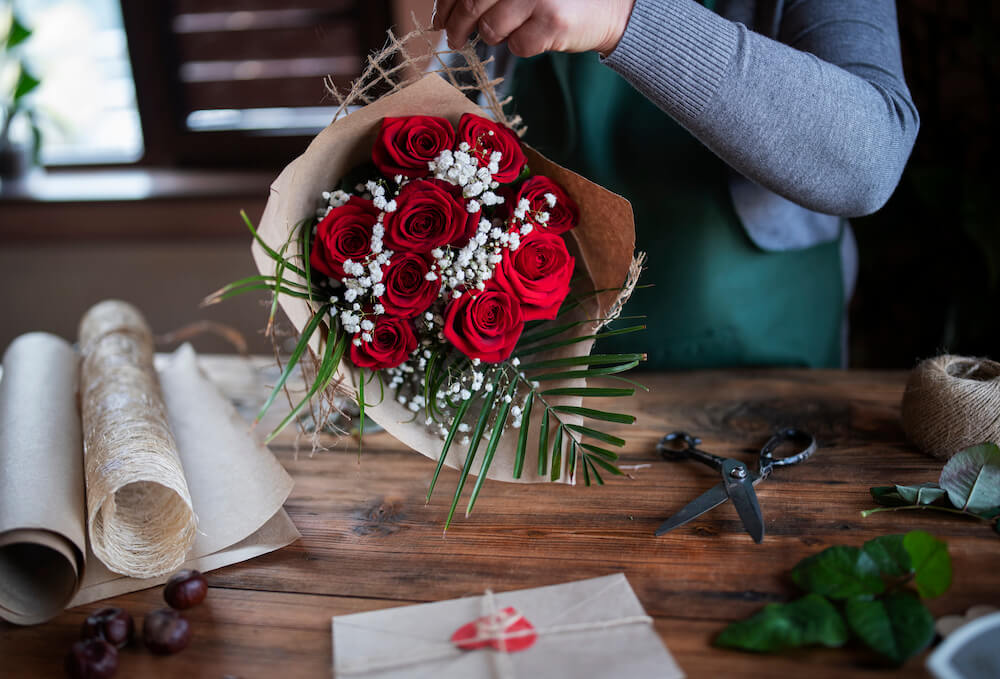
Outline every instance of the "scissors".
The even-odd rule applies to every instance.
[[[702,440],[680,431],[666,434],[657,446],[664,458],[670,460],[693,459],[711,467],[721,474],[723,481],[704,493],[662,524],[654,534],[659,536],[691,521],[731,499],[746,531],[759,544],[764,538],[764,522],[754,486],[769,476],[773,468],[793,465],[805,460],[817,450],[816,439],[809,433],[793,428],[786,428],[777,432],[760,450],[756,474],[752,473],[744,462],[731,458],[723,458],[699,449]],[[773,452],[786,441],[797,445],[796,452],[784,457],[774,457]]]

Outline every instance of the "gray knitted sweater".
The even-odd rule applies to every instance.
[[[764,249],[783,250],[807,247],[838,237],[842,217],[864,215],[879,209],[895,189],[917,134],[919,119],[902,73],[894,0],[718,0],[714,13],[693,0],[637,0],[626,30],[618,46],[603,60],[733,168],[729,192],[750,237]]]

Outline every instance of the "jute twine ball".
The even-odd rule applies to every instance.
[[[82,357],[80,382],[88,529],[93,552],[111,571],[133,577],[147,578],[168,573],[181,566],[196,537],[196,520],[154,365],[152,333],[141,314],[128,303],[110,300],[92,307],[81,321],[79,333]]]
[[[903,428],[909,439],[923,451],[936,457],[946,459],[966,448],[986,442],[1000,442],[1000,363],[988,359],[948,355],[943,355],[922,362],[912,371],[903,396],[902,409]]]

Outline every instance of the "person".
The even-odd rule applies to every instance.
[[[625,312],[646,314],[649,367],[663,369],[761,365],[836,367],[846,363],[846,312],[857,271],[857,250],[848,219],[878,211],[895,189],[916,137],[920,121],[903,76],[894,0],[447,0],[438,0],[432,26],[445,30],[451,46],[462,44],[473,31],[494,48],[495,66],[506,75],[515,110],[527,123],[526,141],[552,159],[631,200],[636,217],[637,248],[650,254],[642,282],[654,285],[636,292]],[[635,351],[639,335],[605,340],[602,350]]]

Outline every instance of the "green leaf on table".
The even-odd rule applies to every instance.
[[[947,493],[950,501],[957,508],[975,512],[1000,505],[1000,447],[993,443],[986,443],[963,450],[952,457],[944,467],[938,483]]]
[[[879,566],[871,556],[860,548],[845,546],[833,546],[799,562],[792,571],[792,579],[802,589],[836,599],[874,595],[882,593],[885,587],[881,577]]]
[[[897,591],[874,600],[855,598],[848,599],[845,606],[845,614],[849,627],[865,644],[897,665],[901,665],[905,660],[924,649],[934,637],[934,618],[913,592]]]
[[[730,624],[714,640],[714,645],[760,652],[769,652],[815,644],[820,644],[830,647],[840,647],[847,641],[847,631],[843,618],[833,605],[825,598],[817,594],[808,594],[798,600],[785,604],[770,604],[748,619]]]
[[[885,506],[904,506],[912,504],[906,501],[899,493],[895,486],[879,486],[870,488],[870,493],[873,499],[877,504]]]
[[[923,505],[930,504],[945,496],[946,492],[935,483],[928,482],[916,485],[908,486],[896,485],[895,488],[897,492],[903,500],[910,504],[918,504]]]
[[[952,579],[952,571],[951,562],[946,543],[923,531],[912,531],[903,536],[903,547],[909,555],[915,575],[914,580],[921,597],[928,598],[939,596],[949,589]]]
[[[863,544],[862,550],[873,559],[882,574],[889,577],[897,577],[907,575],[913,571],[910,553],[904,548],[904,534],[899,534],[878,537]]]

